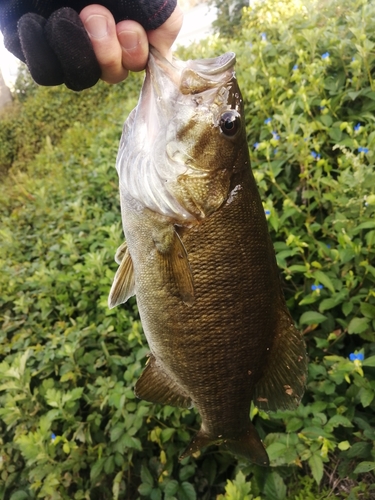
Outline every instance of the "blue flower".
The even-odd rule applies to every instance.
[[[299,70],[298,69],[298,64],[295,64],[292,69],[293,69],[293,71]]]
[[[270,215],[271,213],[271,211],[267,209],[266,208],[265,213],[266,215]]]
[[[325,106],[319,106],[319,108],[321,111],[325,109],[327,107]]]
[[[362,153],[360,152],[362,152],[366,154],[369,152],[369,149],[365,147],[359,147],[358,150],[358,152]]]
[[[314,151],[313,150],[310,154],[314,159],[319,160],[321,157],[322,156]]]
[[[265,120],[264,119],[264,124],[268,124],[271,123],[272,119],[273,118],[269,117]]]
[[[278,135],[276,131],[272,131],[273,139],[278,140],[280,139],[280,136]]]
[[[328,59],[330,56],[329,52],[325,52],[327,53],[322,54],[322,56],[321,56],[323,60],[326,59]]]
[[[53,432],[51,435],[51,439],[53,442],[56,438],[56,436]]]
[[[275,148],[274,151],[275,156],[276,155],[278,151],[278,148]]]
[[[314,291],[323,289],[324,288],[323,285],[319,284],[317,285],[313,284],[315,285],[311,285],[311,289]]]
[[[362,353],[351,353],[349,356],[350,361],[354,361],[356,360],[363,361],[364,359],[364,354]]]
[[[354,128],[354,131],[357,132],[360,130],[361,126],[361,124],[359,123],[357,123]]]
[[[326,244],[326,246],[329,250],[331,247],[331,245],[330,244]]]
[[[254,149],[257,149],[259,147],[260,143],[256,142],[255,144],[254,142]]]
[[[261,36],[262,41],[266,41],[267,39],[266,33],[262,32],[260,36]]]

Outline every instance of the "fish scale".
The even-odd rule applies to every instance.
[[[306,374],[306,354],[301,334],[295,329],[283,296],[279,274],[263,208],[250,166],[242,100],[234,72],[234,55],[229,53],[215,59],[169,63],[152,48],[143,89],[138,106],[125,125],[117,162],[119,174],[123,225],[126,241],[116,254],[120,262],[109,297],[109,307],[125,302],[132,294],[136,296],[143,327],[151,352],[147,365],[135,387],[136,395],[151,402],[187,407],[195,406],[202,418],[201,428],[181,456],[187,456],[210,444],[217,444],[260,465],[268,465],[268,456],[249,416],[251,401],[264,410],[295,408],[302,397]],[[132,168],[131,158],[141,158],[142,148],[147,149],[147,163],[141,168]],[[147,170],[147,189],[156,192],[142,196],[140,188],[145,170]],[[137,131],[147,129],[148,120],[150,135],[141,135]],[[158,107],[160,112],[155,116],[147,112]],[[168,89],[168,95],[160,94],[162,88]],[[159,175],[169,169],[166,179]],[[181,206],[181,213],[170,209]]]

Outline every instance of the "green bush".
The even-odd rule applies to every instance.
[[[374,132],[375,7],[372,1],[357,0],[322,2],[268,0],[244,11],[237,39],[231,41],[214,37],[197,47],[181,50],[182,57],[209,57],[231,49],[237,53],[237,74],[245,101],[248,136],[254,172],[261,192],[291,314],[304,333],[310,359],[307,391],[297,411],[266,414],[253,407],[250,413],[267,447],[271,462],[270,469],[256,467],[221,450],[203,452],[179,462],[177,457],[199,423],[195,412],[136,401],[132,388],[144,365],[148,349],[143,336],[135,301],[114,310],[107,309],[107,296],[116,266],[112,258],[122,239],[115,160],[123,119],[135,104],[139,87],[139,77],[112,88],[101,84],[79,95],[60,88],[50,89],[27,87],[16,112],[0,130],[10,130],[11,144],[25,144],[4,155],[12,166],[1,184],[0,307],[1,328],[0,337],[0,498],[13,500],[28,499],[197,499],[311,500],[332,497],[355,499],[374,499],[375,441],[375,203]],[[8,142],[5,132],[0,132],[0,141]]]

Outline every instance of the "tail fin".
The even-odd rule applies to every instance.
[[[249,420],[249,424],[247,430],[235,438],[228,438],[224,436],[210,436],[201,428],[199,432],[196,434],[180,457],[180,460],[197,452],[200,448],[215,444],[217,445],[221,445],[226,449],[236,455],[246,458],[256,465],[265,466],[269,466],[269,459],[266,450],[253,424]]]

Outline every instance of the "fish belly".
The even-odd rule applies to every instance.
[[[225,205],[213,215],[189,228],[178,230],[187,253],[193,275],[195,290],[195,301],[189,306],[183,302],[173,284],[166,282],[155,264],[153,244],[143,230],[135,240],[135,249],[132,240],[135,233],[130,229],[128,243],[130,252],[135,262],[141,260],[135,269],[137,302],[145,334],[158,367],[180,387],[183,393],[187,394],[200,413],[205,427],[215,434],[235,435],[248,425],[250,405],[256,383],[262,376],[275,333],[278,310],[279,280],[275,266],[272,246],[268,234],[262,206],[251,175],[247,175],[232,202]],[[136,258],[142,252],[141,259]]]

